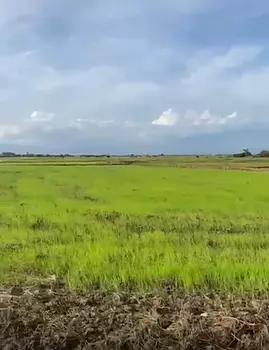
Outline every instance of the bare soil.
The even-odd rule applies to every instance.
[[[120,349],[124,350],[139,349],[249,349],[269,349],[269,299],[237,298],[233,296],[208,296],[201,294],[180,295],[176,293],[166,291],[162,293],[145,295],[128,293],[116,293],[94,292],[87,294],[71,292],[60,286],[53,286],[48,284],[24,289],[20,288],[4,289],[0,293],[0,348],[5,350],[18,349]]]

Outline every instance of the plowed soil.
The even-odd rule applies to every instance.
[[[0,348],[5,349],[123,349],[250,349],[269,349],[269,302],[266,298],[254,299],[249,297],[243,298],[197,295],[181,295],[167,291],[157,295],[146,295],[126,293],[112,293],[96,292],[88,294],[77,294],[62,288],[46,285],[28,289],[14,288],[0,292],[1,303]]]

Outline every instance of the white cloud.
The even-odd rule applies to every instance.
[[[181,137],[185,137],[190,135],[215,132],[223,130],[228,127],[234,127],[238,122],[238,116],[237,112],[234,112],[225,116],[217,115],[213,114],[207,109],[200,113],[194,110],[188,110],[181,115],[177,114],[170,109],[164,112],[163,112],[161,116],[152,122],[153,125],[169,126],[173,126],[173,128],[169,128],[161,129],[164,134],[169,133]],[[148,129],[143,131],[144,135],[153,133]]]
[[[229,120],[229,119],[233,119],[238,117],[238,113],[237,112],[233,112],[233,113],[227,116],[226,118]]]
[[[47,113],[43,111],[38,111],[36,110],[31,114],[30,119],[31,121],[36,122],[47,122],[52,121],[55,117],[55,113]]]
[[[238,115],[236,111],[231,114],[223,117],[221,116],[212,115],[209,111],[210,110],[206,110],[200,115],[197,114],[195,119],[193,121],[192,125],[207,128],[217,127],[227,125],[227,124],[232,123],[232,121],[238,117]]]
[[[165,111],[157,118],[158,119],[152,121],[153,126],[154,125],[165,126],[173,126],[177,123],[178,119],[177,113],[176,115],[172,110],[173,109],[169,109]]]

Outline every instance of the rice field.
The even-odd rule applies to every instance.
[[[269,199],[269,174],[265,172],[223,171],[216,169],[203,169],[199,160],[192,159],[193,168],[175,166],[175,160],[163,164],[158,158],[142,166],[134,164],[130,166],[120,165],[107,165],[72,162],[65,166],[59,162],[43,162],[38,165],[30,161],[4,162],[0,166],[0,285],[30,285],[54,275],[72,288],[80,290],[133,290],[146,291],[159,290],[166,286],[191,291],[265,292],[269,289]]]

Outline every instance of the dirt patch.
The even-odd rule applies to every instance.
[[[0,341],[2,349],[132,349],[269,349],[269,299],[236,299],[226,297],[193,295],[180,296],[174,293],[165,293],[161,295],[145,295],[122,293],[122,294],[98,292],[87,294],[76,294],[61,288],[48,285],[28,289],[14,288],[8,291],[0,291],[1,310]]]

